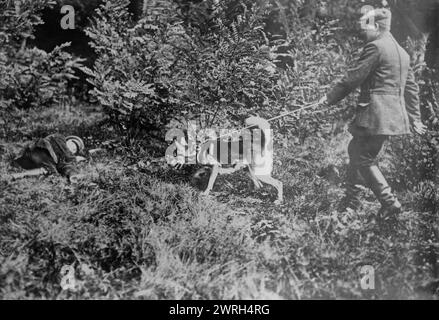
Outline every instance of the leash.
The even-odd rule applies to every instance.
[[[279,119],[287,117],[315,107],[319,105],[319,102],[315,102],[295,110],[274,117],[266,120],[266,121],[271,122],[272,122]],[[250,126],[248,126],[244,128],[230,132],[227,134],[217,137],[216,136],[216,140],[219,140],[226,137],[230,137],[231,135],[242,132],[242,131],[254,128],[254,125]],[[329,110],[329,108],[321,110],[317,110],[308,114],[308,115],[312,115],[317,113],[324,112]],[[211,139],[207,139],[199,144],[197,144],[197,148],[202,145],[206,143],[211,141]]]
[[[313,108],[319,105],[319,102],[317,102],[295,110],[278,116],[272,118],[267,120],[269,122],[270,122],[286,117],[299,112]],[[317,110],[314,112],[310,113],[310,115],[317,113],[322,112],[322,110]]]
[[[275,117],[265,120],[268,122],[272,122],[276,120],[290,116],[294,114],[299,113],[306,110],[311,109],[319,105],[319,102],[315,102],[298,109],[291,111]],[[233,135],[252,128],[255,126],[251,125],[238,130],[233,131],[221,136],[220,136],[215,139],[219,140],[223,138],[232,136]],[[327,110],[317,110],[313,112],[308,115],[311,115],[322,112]],[[201,145],[205,143],[210,141],[211,140],[206,140],[199,144]]]

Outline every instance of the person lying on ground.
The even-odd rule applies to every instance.
[[[71,182],[75,182],[81,178],[76,163],[87,160],[83,157],[77,155],[83,153],[85,148],[84,143],[80,138],[75,136],[65,137],[59,134],[54,134],[46,137],[38,139],[26,145],[19,154],[12,162],[12,166],[21,168],[27,171],[23,173],[13,174],[10,176],[12,180],[20,179],[28,177],[59,173],[61,175],[67,178]]]

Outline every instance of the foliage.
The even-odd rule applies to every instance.
[[[33,1],[27,0],[18,2],[10,0],[2,0],[0,3],[0,43],[3,50],[8,52],[13,49],[16,50],[24,46],[27,40],[33,37],[34,27],[42,23],[39,13],[42,9],[54,4],[54,2],[49,0],[39,0]],[[11,48],[6,50],[6,46]],[[19,6],[15,4],[19,2]]]
[[[172,119],[198,119],[202,127],[210,127],[221,124],[222,128],[241,125],[244,118],[253,113],[268,118],[315,100],[324,92],[322,85],[341,73],[344,67],[346,52],[353,51],[352,46],[332,38],[339,28],[337,20],[310,22],[299,15],[300,5],[292,6],[287,10],[274,2],[262,1],[254,3],[247,1],[204,1],[186,6],[174,1],[154,1],[146,7],[145,17],[137,23],[130,18],[127,9],[128,1],[107,1],[98,12],[98,16],[92,28],[86,32],[93,40],[93,46],[99,56],[93,69],[87,71],[95,88],[92,93],[105,108],[111,122],[128,140],[142,138],[143,132],[161,129]],[[290,30],[286,39],[269,32],[265,23],[271,19],[282,20],[284,30]],[[312,134],[338,115],[340,110],[335,110],[327,120],[312,119],[303,130]],[[291,134],[296,135],[301,125],[294,126],[297,130]]]
[[[14,114],[23,123],[0,143],[0,298],[80,299],[108,298],[167,299],[369,299],[401,299],[438,298],[437,246],[438,242],[437,142],[438,120],[436,75],[423,70],[422,60],[416,68],[422,89],[422,114],[430,130],[425,137],[408,137],[393,141],[383,167],[404,206],[396,231],[390,236],[368,219],[380,209],[375,197],[365,189],[364,211],[339,213],[336,207],[342,196],[343,171],[346,167],[348,134],[333,131],[332,123],[340,119],[347,121],[350,115],[344,108],[354,104],[354,97],[318,117],[304,111],[299,119],[287,118],[273,124],[276,132],[274,174],[284,182],[286,204],[279,207],[272,206],[275,191],[266,187],[258,191],[251,190],[244,174],[219,178],[211,197],[202,197],[189,183],[189,174],[172,171],[160,157],[163,146],[144,133],[163,129],[172,118],[202,118],[203,125],[238,126],[243,117],[256,113],[267,118],[304,105],[320,97],[356,55],[358,46],[352,25],[361,1],[334,0],[325,14],[321,1],[173,1],[167,0],[149,1],[145,16],[139,21],[130,15],[129,0],[108,0],[99,9],[91,27],[87,31],[98,57],[93,69],[85,69],[94,88],[92,93],[116,130],[104,127],[83,109],[70,114],[53,107],[42,111],[20,110]],[[29,97],[29,106],[52,104],[63,91],[73,65],[61,47],[50,53],[27,49],[23,40],[31,37],[33,25],[24,25],[22,34],[11,10],[0,13],[6,28],[0,35],[6,45],[0,47],[0,72],[8,76],[0,78],[0,93],[5,94],[22,73],[40,79],[24,84],[32,86],[29,92],[17,86],[7,100],[0,99],[2,108],[15,108],[14,97]],[[54,132],[82,135],[88,147],[101,147],[104,155],[94,154],[80,168],[87,177],[78,184],[68,184],[62,177],[51,176],[11,182],[5,178],[13,169],[7,163],[27,136],[42,136]],[[372,265],[376,271],[376,291],[365,291],[360,288],[361,266]],[[62,290],[60,270],[71,264],[78,282],[75,290]],[[130,142],[142,139],[147,146],[127,146],[119,141],[120,136]],[[26,21],[38,21],[37,11],[29,10],[35,17]]]
[[[64,179],[56,176],[8,182],[4,178],[9,169],[4,157],[16,148],[14,144],[2,141],[5,153],[0,154],[0,187],[3,191],[0,201],[0,297],[6,299],[221,299],[405,299],[432,298],[435,291],[425,291],[418,289],[433,280],[429,272],[430,263],[425,257],[432,244],[424,236],[426,214],[416,193],[402,193],[401,197],[407,204],[401,219],[401,227],[390,237],[386,237],[378,226],[368,222],[368,218],[378,209],[379,204],[365,200],[365,211],[337,213],[335,207],[342,194],[340,186],[315,173],[329,164],[345,160],[343,147],[349,137],[343,135],[329,139],[309,138],[301,147],[290,143],[286,148],[276,148],[275,176],[281,177],[285,184],[285,206],[272,207],[275,190],[252,191],[248,186],[249,181],[245,173],[219,178],[212,197],[204,197],[186,183],[189,177],[177,174],[148,156],[141,157],[142,162],[131,166],[120,149],[93,156],[79,168],[88,177],[78,185],[68,185]],[[65,132],[86,132],[83,128],[77,128],[78,121],[65,123],[65,119],[87,120],[90,116],[80,113],[61,116],[60,111],[54,109],[27,116],[29,121],[46,119],[46,130],[61,130]],[[376,271],[376,289],[371,292],[360,288],[361,266],[372,265]],[[61,286],[62,268],[73,265],[76,281],[76,290],[63,290]],[[94,136],[108,134],[96,123],[87,131]],[[422,189],[432,188],[426,183]]]
[[[34,48],[17,52],[15,56],[14,63],[10,63],[11,59],[7,59],[4,55],[0,67],[0,71],[6,76],[3,78],[4,84],[0,88],[2,96],[5,99],[12,105],[18,108],[23,109],[47,106],[60,101],[58,100],[67,94],[67,85],[68,81],[75,78],[74,73],[74,69],[80,66],[80,59],[72,59],[71,55],[62,50],[70,44],[66,44],[56,48],[50,53]]]
[[[108,1],[105,7],[100,10],[95,25],[88,30],[88,34],[93,40],[93,46],[99,55],[93,71],[87,70],[91,77],[90,82],[97,88],[92,92],[105,107],[111,121],[123,133],[129,137],[140,137],[142,131],[161,128],[172,118],[206,116],[205,126],[228,120],[226,116],[232,114],[238,119],[242,114],[277,107],[273,102],[273,85],[277,75],[277,71],[270,58],[270,49],[266,44],[261,18],[264,13],[252,8],[245,7],[243,14],[235,16],[236,21],[224,23],[226,19],[225,14],[233,1],[224,1],[213,11],[203,3],[190,11],[192,17],[199,13],[202,19],[193,25],[191,18],[184,15],[172,1],[154,1],[147,9],[145,18],[136,23],[129,19],[126,1]]]
[[[49,106],[58,102],[67,95],[67,89],[68,81],[74,78],[74,70],[81,66],[81,59],[75,59],[69,54],[64,51],[68,44],[57,47],[50,54],[35,48],[28,48],[26,44],[28,39],[32,38],[32,33],[35,26],[41,23],[39,12],[44,8],[52,4],[48,1],[21,1],[20,7],[16,8],[13,1],[2,1],[0,13],[1,28],[0,33],[0,71],[2,75],[0,79],[0,113],[5,121],[14,119],[15,110]]]
[[[408,41],[407,47],[412,56],[414,62],[413,66],[417,73],[418,82],[420,86],[420,105],[423,123],[427,125],[428,131],[425,135],[394,138],[389,149],[389,154],[392,158],[391,162],[392,184],[395,188],[402,190],[413,190],[419,199],[418,205],[420,209],[428,213],[419,217],[423,225],[423,238],[426,243],[435,243],[439,240],[438,221],[438,215],[439,195],[437,186],[439,179],[439,106],[438,102],[439,92],[438,71],[426,67],[423,59],[426,48],[421,46],[420,51],[414,48],[419,41]],[[431,246],[425,262],[430,263],[433,267],[432,275],[439,277],[436,261],[439,253],[437,246]]]
[[[424,56],[425,50],[425,42],[421,45],[422,41],[415,41],[411,40],[405,43],[408,50],[411,54],[413,62],[413,67],[419,80],[420,88],[420,97],[422,121],[428,126],[428,133],[422,137],[416,136],[402,137],[395,140],[391,147],[392,154],[396,157],[394,163],[396,185],[405,188],[415,188],[421,181],[438,181],[439,177],[438,165],[439,151],[439,109],[438,98],[439,88],[437,72],[425,66]]]
[[[96,88],[90,93],[104,106],[104,111],[109,117],[111,122],[125,137],[140,139],[143,130],[151,130],[164,123],[173,109],[166,85],[166,80],[169,76],[174,57],[173,49],[169,42],[176,41],[183,36],[178,26],[162,19],[156,19],[164,10],[151,17],[151,22],[146,18],[141,20],[137,23],[133,22],[127,10],[128,1],[108,1],[97,10],[97,17],[92,27],[87,29],[87,34],[93,41],[92,45],[98,56],[93,70],[84,69],[90,76],[89,82]]]
[[[345,35],[343,16],[340,12],[330,17],[316,17],[312,21],[308,16],[301,17],[303,13],[298,5],[294,6],[292,2],[277,6],[278,14],[282,19],[283,28],[286,32],[286,39],[278,39],[273,35],[276,55],[281,76],[277,84],[277,89],[281,104],[286,111],[291,104],[296,108],[303,106],[307,103],[316,101],[326,93],[334,82],[343,75],[348,65],[354,61],[358,54],[361,47],[358,39],[354,37],[350,38]],[[309,113],[314,113],[319,110],[304,111],[300,115],[301,122],[293,118],[286,118],[279,121],[278,131],[282,133],[282,138],[302,142],[310,136],[336,133],[334,125],[347,122],[353,115],[353,100],[352,96],[340,105],[327,110],[323,110],[316,116],[308,116]]]
[[[276,114],[279,110],[275,85],[279,78],[279,73],[274,63],[276,56],[272,46],[264,31],[263,19],[268,14],[270,7],[266,4],[252,3],[248,1],[223,1],[218,3],[208,17],[207,22],[190,23],[185,28],[190,40],[178,49],[180,59],[175,73],[176,79],[184,79],[184,82],[176,82],[173,86],[178,94],[180,104],[196,117],[204,116],[202,125],[209,127],[220,124],[224,127],[235,122],[242,123],[243,118],[251,114],[266,113]],[[202,10],[198,8],[195,12]]]

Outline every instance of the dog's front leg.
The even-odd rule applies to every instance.
[[[206,190],[202,193],[205,195],[208,195],[213,188],[215,182],[217,178],[219,171],[219,166],[215,165],[212,170],[209,180],[208,186]]]

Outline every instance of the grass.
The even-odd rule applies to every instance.
[[[142,147],[141,157],[134,157],[121,146],[90,158],[80,169],[90,177],[80,185],[70,185],[62,178],[57,176],[34,178],[13,182],[6,182],[5,174],[11,171],[7,161],[29,137],[43,136],[56,131],[65,134],[82,134],[89,148],[98,147],[107,140],[117,138],[114,132],[99,125],[100,113],[75,108],[62,111],[53,109],[23,115],[22,123],[9,131],[8,139],[0,140],[0,297],[4,299],[282,299],[437,299],[436,256],[438,243],[430,240],[432,213],[419,211],[421,194],[405,190],[398,193],[406,210],[400,217],[401,227],[389,237],[367,218],[379,209],[371,193],[365,190],[365,209],[360,212],[337,213],[335,208],[343,193],[341,185],[346,164],[346,147],[350,136],[345,133],[329,138],[309,138],[302,146],[298,143],[276,149],[275,175],[284,182],[286,203],[280,207],[272,206],[275,190],[252,191],[244,174],[220,178],[212,196],[204,197],[190,185],[187,174],[171,170],[161,161],[156,160],[157,151],[152,142]],[[360,286],[361,268],[367,265],[375,267],[376,290],[362,290]],[[76,290],[61,290],[61,268],[73,265],[76,281]],[[326,168],[337,168],[342,174],[328,174]],[[384,168],[390,168],[387,161],[385,156]]]

